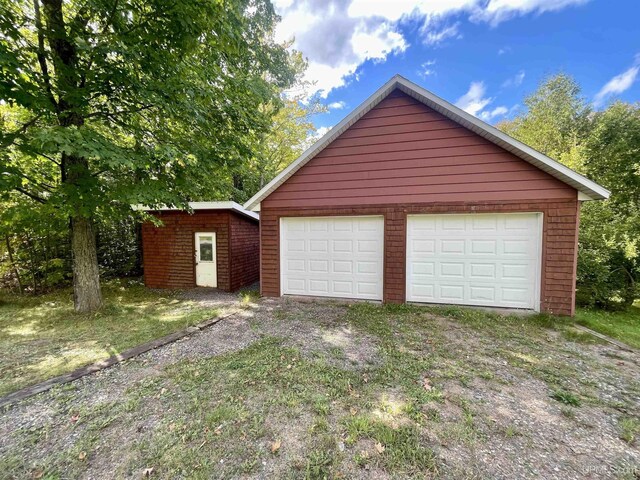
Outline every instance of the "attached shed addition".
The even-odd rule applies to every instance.
[[[145,285],[151,288],[189,288],[198,286],[218,288],[227,291],[234,291],[257,282],[259,278],[259,234],[258,215],[233,202],[194,202],[189,204],[193,212],[182,211],[174,209],[163,209],[149,212],[162,222],[162,226],[156,226],[150,222],[143,223],[142,230],[144,278]]]

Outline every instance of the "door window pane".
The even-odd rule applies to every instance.
[[[200,261],[213,261],[213,244],[211,236],[203,236],[199,237],[199,241]]]

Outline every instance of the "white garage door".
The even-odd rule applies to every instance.
[[[407,300],[418,302],[538,309],[541,259],[541,213],[520,214],[427,215],[409,215],[407,221]]]
[[[381,300],[383,291],[383,247],[384,225],[383,217],[358,216],[348,217],[281,218],[281,290],[283,294],[336,297],[362,299]]]

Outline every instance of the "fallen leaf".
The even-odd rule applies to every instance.
[[[271,452],[273,453],[277,453],[279,450],[281,446],[281,441],[279,440],[275,440],[271,445]]]
[[[75,423],[79,420],[80,416],[78,415],[73,415],[71,418],[71,422],[74,423]]]
[[[423,386],[425,390],[429,391],[433,388],[432,387],[430,383],[430,381],[428,378],[424,378],[423,381]]]
[[[39,469],[32,472],[32,478],[35,479],[41,479],[44,475],[44,471],[43,469]]]
[[[385,447],[379,442],[375,444],[376,451],[380,454],[381,454],[385,451]]]
[[[351,415],[354,416],[357,414],[358,410],[356,408],[352,407],[350,410]]]
[[[152,467],[148,467],[143,470],[143,478],[148,478],[153,474],[154,470],[154,468]]]
[[[85,460],[87,455],[85,451],[81,451],[78,456],[79,460]]]
[[[219,426],[215,428],[214,433],[214,434],[219,435],[221,434],[222,429],[223,425],[222,424],[220,425]]]
[[[291,369],[292,367],[292,365],[290,364],[289,365],[288,364],[286,368],[288,369]]]

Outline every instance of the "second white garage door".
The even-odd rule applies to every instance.
[[[407,223],[407,300],[418,302],[538,309],[541,259],[541,214],[533,213],[518,214],[430,215],[408,215]]]
[[[382,300],[383,290],[383,264],[384,222],[383,217],[371,216],[359,216],[355,217],[324,217],[282,218],[280,230],[281,278],[281,294],[335,297],[376,300]]]

